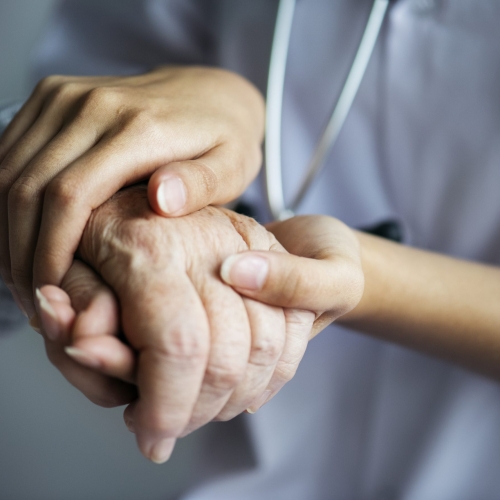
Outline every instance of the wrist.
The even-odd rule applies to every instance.
[[[385,296],[386,285],[382,279],[386,265],[386,259],[384,249],[386,243],[390,247],[394,246],[395,244],[367,234],[360,231],[352,230],[359,243],[361,259],[361,264],[365,281],[362,297],[357,306],[337,320],[339,323],[349,327],[374,321],[380,311],[380,298]]]

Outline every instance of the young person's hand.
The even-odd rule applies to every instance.
[[[500,380],[500,267],[466,261],[402,245],[375,236],[352,230],[334,218],[323,216],[303,216],[272,224],[268,228],[290,254],[281,255],[270,252],[245,252],[229,257],[223,265],[223,278],[241,294],[275,306],[303,308],[314,311],[318,316],[314,328],[313,335],[336,318],[343,326],[438,357]]]
[[[210,204],[222,204],[237,198],[256,175],[260,166],[264,116],[263,100],[257,90],[243,78],[223,70],[198,67],[165,67],[144,75],[128,77],[78,77],[52,76],[42,80],[0,139],[0,274],[30,318],[33,314],[33,285],[59,284],[70,266],[86,223],[92,211],[124,186],[149,178],[149,200],[154,210],[165,216],[177,216],[190,213]]]
[[[364,285],[364,275],[362,267],[361,246],[355,232],[338,220],[328,216],[297,216],[282,222],[275,222],[266,226],[289,253],[262,252],[248,251],[228,257],[222,267],[222,276],[225,282],[231,285],[240,294],[268,304],[288,308],[297,308],[313,311],[317,314],[312,336],[318,333],[332,322],[354,309],[359,303],[363,295]]]

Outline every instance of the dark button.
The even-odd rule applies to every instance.
[[[404,238],[403,231],[401,225],[396,221],[387,221],[372,227],[362,228],[361,231],[390,240],[396,242],[401,243]]]
[[[257,212],[253,206],[245,202],[241,201],[239,201],[236,205],[233,210],[238,213],[242,215],[256,219],[257,219]]]

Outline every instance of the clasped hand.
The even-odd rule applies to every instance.
[[[130,348],[111,335],[118,332],[119,323],[112,293],[82,264],[75,264],[62,285],[71,296],[73,306],[84,310],[75,318],[68,298],[54,286],[43,287],[40,306],[49,358],[69,379],[95,401],[122,404],[135,397],[130,385],[106,379],[106,375],[137,383],[139,398],[126,412],[126,418],[136,431],[139,447],[145,456],[157,462],[163,462],[169,457],[176,439],[213,420],[228,420],[249,408],[256,409],[279,390],[292,377],[304,353],[316,314],[311,312],[270,306],[239,294],[221,280],[219,274],[221,263],[230,255],[249,250],[285,252],[274,236],[253,220],[221,208],[209,207],[185,217],[170,220],[156,215],[149,207],[145,188],[135,187],[119,193],[93,214],[84,233],[79,249],[81,258],[93,268],[115,292],[120,304],[121,324]],[[101,371],[87,374],[64,354],[63,347],[71,341],[78,351],[86,353],[88,367]],[[85,286],[85,279],[94,287],[86,301],[77,297]],[[71,328],[73,339],[67,337]]]
[[[250,219],[207,205],[228,203],[239,195],[258,172],[264,113],[262,98],[250,84],[237,75],[216,69],[171,67],[132,77],[50,77],[42,81],[0,139],[0,274],[29,317],[34,319],[33,286],[47,285],[36,296],[49,358],[74,385],[98,405],[111,406],[132,403],[125,412],[126,423],[136,431],[140,448],[146,456],[160,463],[169,457],[175,440],[211,420],[227,420],[247,409],[253,412],[274,396],[294,374],[310,337],[358,303],[363,287],[358,241],[346,226],[328,217],[297,218],[271,226],[269,232]],[[149,178],[148,189],[136,187],[111,196],[122,188]],[[83,261],[73,259],[76,250]]]

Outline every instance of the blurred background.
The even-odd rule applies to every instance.
[[[52,10],[56,4],[56,0],[0,0],[0,102],[21,99],[28,95],[33,83],[30,79],[29,71],[30,63],[30,55],[36,43],[46,26]]]
[[[122,420],[122,409],[106,410],[94,406],[68,384],[46,359],[41,337],[25,325],[17,331],[8,333],[0,332],[0,500],[52,500],[165,499],[174,498],[187,480],[187,473],[193,467],[203,432],[180,442],[175,452],[175,459],[163,466],[151,464],[139,454],[136,448],[134,436],[127,431]],[[29,95],[34,83],[30,77],[30,55],[50,18],[51,11],[56,5],[56,0],[0,0],[0,103],[24,99]]]

